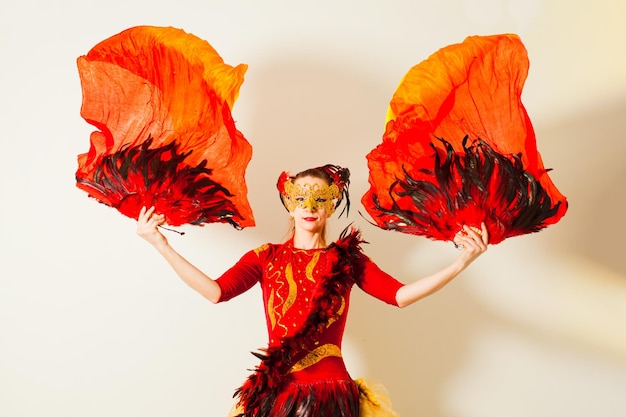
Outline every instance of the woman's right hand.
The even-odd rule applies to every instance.
[[[157,227],[165,222],[165,218],[163,214],[159,214],[155,213],[155,206],[148,208],[144,207],[141,208],[137,221],[138,221],[137,228],[137,235],[138,235],[156,247],[167,244],[167,240],[163,234],[159,231]]]

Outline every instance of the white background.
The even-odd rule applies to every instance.
[[[0,417],[225,416],[232,402],[231,395],[257,360],[248,352],[266,344],[259,289],[216,307],[186,287],[151,247],[136,236],[134,222],[89,198],[73,184],[77,155],[88,151],[90,127],[79,115],[81,92],[75,60],[95,44],[133,25],[177,26],[210,42],[229,64],[250,64],[233,115],[255,151],[246,176],[258,227],[238,232],[226,225],[185,228],[186,236],[167,234],[173,246],[210,275],[217,276],[248,250],[266,241],[281,241],[288,221],[274,187],[278,174],[330,162],[351,167],[353,209],[349,219],[334,219],[333,237],[352,220],[365,231],[368,253],[384,269],[405,282],[417,279],[451,262],[457,254],[452,245],[375,229],[360,216],[360,198],[367,188],[366,154],[381,141],[388,101],[406,71],[438,49],[474,34],[519,33],[528,50],[531,65],[523,99],[536,130],[539,149],[556,185],[569,198],[570,210],[561,222],[537,234],[511,239],[493,247],[445,290],[405,310],[389,307],[355,290],[343,351],[353,377],[373,377],[388,387],[396,409],[402,416],[453,417],[620,417],[626,415],[626,222],[623,215],[626,141],[626,3],[622,0],[581,0],[313,1],[44,1],[22,0],[0,5],[0,241]]]

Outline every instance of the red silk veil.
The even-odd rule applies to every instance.
[[[383,141],[367,155],[370,188],[361,199],[364,206],[378,227],[423,236],[437,240],[451,240],[464,224],[477,227],[484,221],[490,234],[490,243],[495,244],[509,237],[535,232],[559,221],[567,209],[567,201],[550,179],[537,149],[535,134],[531,122],[521,101],[522,88],[527,76],[529,63],[525,47],[516,34],[468,37],[463,43],[447,46],[412,68],[404,77],[391,100]]]
[[[225,63],[209,43],[180,29],[165,27],[138,26],[128,29],[101,42],[77,60],[83,96],[80,116],[98,129],[91,134],[89,151],[78,156],[77,187],[102,203],[115,208],[128,217],[137,218],[141,206],[156,206],[156,212],[164,214],[168,225],[196,224],[223,222],[241,228],[255,225],[252,211],[247,199],[247,190],[244,175],[252,154],[251,146],[237,129],[231,115],[231,110],[239,91],[247,65],[243,64],[233,67]]]

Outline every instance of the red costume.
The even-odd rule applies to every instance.
[[[356,230],[348,234],[344,232],[338,241],[323,249],[302,250],[294,248],[291,240],[283,244],[267,244],[245,254],[238,263],[218,279],[222,292],[221,301],[225,301],[249,289],[259,281],[262,289],[270,344],[263,354],[258,355],[262,360],[261,364],[238,391],[239,403],[243,410],[240,415],[247,417],[271,416],[276,417],[359,416],[359,386],[348,374],[341,356],[341,343],[347,316],[351,288],[355,284],[371,295],[389,304],[396,305],[395,293],[403,284],[381,270],[360,250],[360,236]]]

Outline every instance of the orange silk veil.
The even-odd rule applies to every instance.
[[[537,148],[535,134],[529,117],[521,101],[522,88],[527,76],[529,65],[526,49],[517,35],[471,36],[462,43],[444,47],[410,70],[401,81],[390,102],[383,141],[367,155],[370,187],[361,200],[375,224],[383,228],[427,237],[438,240],[452,240],[463,225],[478,227],[484,221],[490,234],[490,243],[495,244],[509,237],[534,232],[558,221],[567,211],[567,201],[550,179]]]
[[[167,224],[173,225],[227,222],[238,228],[255,225],[248,199],[244,173],[252,154],[251,146],[236,128],[230,112],[239,92],[247,66],[243,64],[233,67],[225,63],[209,43],[193,35],[172,27],[139,26],[128,29],[99,43],[77,61],[83,96],[80,116],[98,129],[91,134],[89,151],[78,156],[77,186],[102,203],[117,209],[126,216],[136,218],[142,206],[155,206],[157,212],[165,215]]]

